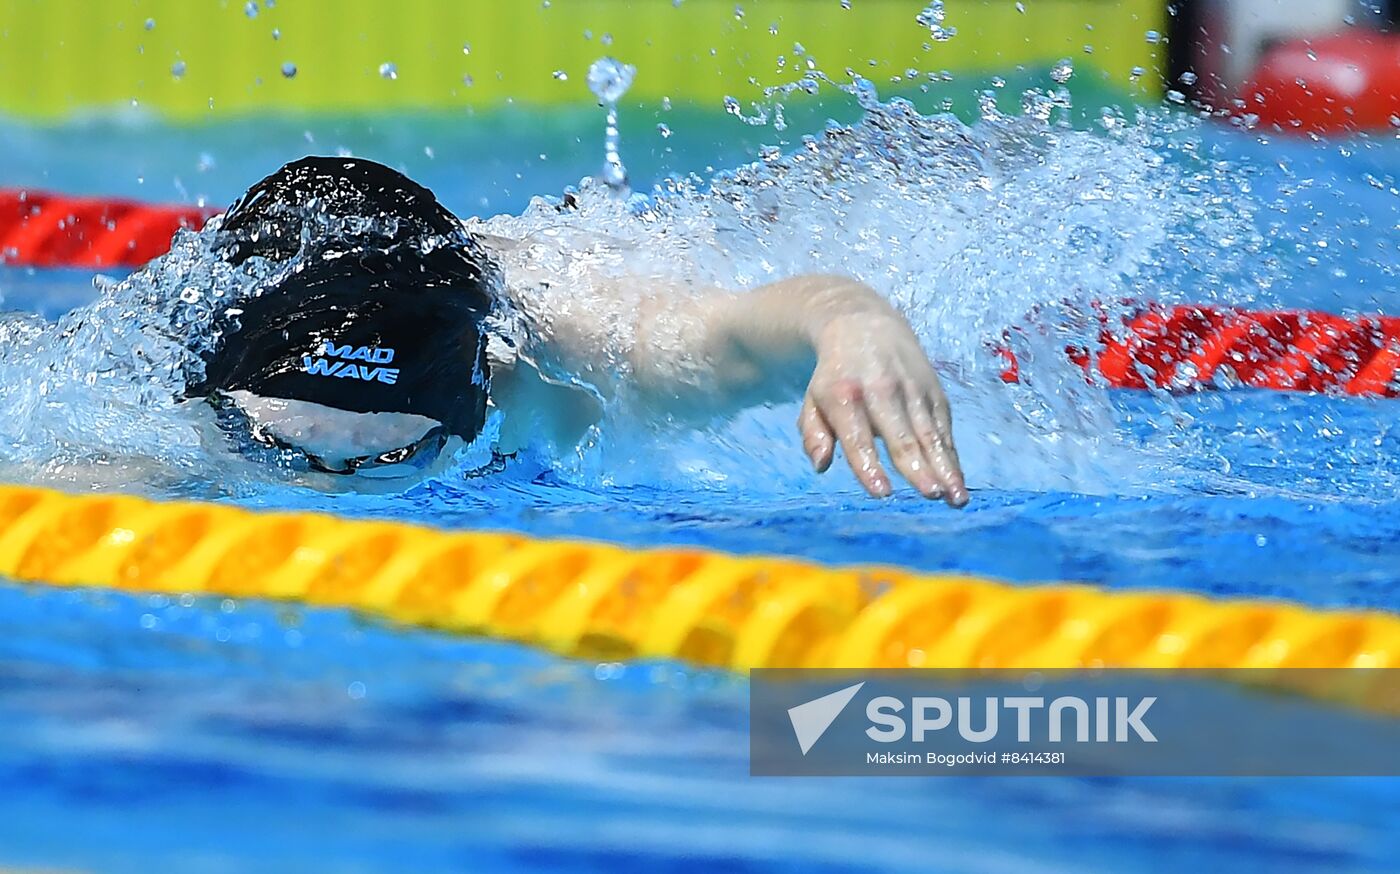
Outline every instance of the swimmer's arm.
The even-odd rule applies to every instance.
[[[955,507],[967,503],[968,495],[954,445],[948,403],[937,376],[908,322],[875,291],[850,278],[814,275],[785,280],[742,293],[713,292],[698,296],[667,294],[645,299],[639,309],[637,341],[630,357],[634,378],[648,401],[680,412],[721,414],[742,406],[804,397],[799,422],[805,449],[819,473],[829,469],[838,442],[864,488],[874,496],[888,496],[892,487],[875,446],[876,437],[883,441],[898,472],[927,497],[942,497]]]

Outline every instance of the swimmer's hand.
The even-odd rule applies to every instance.
[[[875,446],[882,439],[898,472],[927,498],[942,498],[955,508],[967,504],[969,497],[953,443],[949,405],[936,374],[907,321],[874,290],[852,279],[834,276],[804,276],[739,293],[716,292],[699,297],[657,294],[643,303],[638,314],[638,341],[630,362],[639,387],[673,413],[724,412],[741,406],[793,398],[806,389],[799,421],[804,448],[819,473],[830,468],[838,443],[861,484],[874,497],[888,497],[893,487]]]
[[[875,497],[888,496],[893,488],[875,446],[875,438],[881,438],[898,472],[927,498],[942,498],[955,508],[965,505],[969,499],[953,441],[949,407],[939,379],[907,321],[872,290],[848,281],[831,286],[817,299],[830,313],[817,312],[813,338],[817,359],[803,402],[798,424],[806,451],[819,473],[830,468],[838,441],[859,481]]]

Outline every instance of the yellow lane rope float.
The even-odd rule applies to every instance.
[[[0,486],[0,577],[59,586],[98,586],[120,591],[267,598],[352,609],[403,624],[529,643],[570,656],[607,661],[654,657],[742,671],[758,667],[941,668],[1391,668],[1400,667],[1400,617],[1380,612],[1319,610],[1281,602],[1211,599],[1186,593],[1116,592],[1076,585],[1014,585],[982,579],[881,568],[828,568],[790,559],[742,557],[689,549],[631,549],[597,543],[537,540],[517,534],[443,531],[409,524],[344,519],[320,514],[256,512],[219,504],[156,502],[125,496],[75,496],[38,488]]]

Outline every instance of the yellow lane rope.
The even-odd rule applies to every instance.
[[[659,657],[742,671],[755,667],[1154,668],[1400,667],[1400,618],[1387,613],[1319,610],[1281,602],[1211,599],[1186,593],[1116,592],[1075,585],[1014,586],[990,580],[880,568],[828,568],[790,559],[741,557],[688,549],[631,549],[595,543],[537,540],[516,534],[452,532],[399,523],[351,520],[320,514],[255,512],[218,504],[154,502],[127,496],[75,496],[38,488],[0,486],[0,577],[59,586],[98,586],[122,591],[266,598],[349,608],[405,624],[529,643],[566,655],[601,660]]]

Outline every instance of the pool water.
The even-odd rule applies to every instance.
[[[233,485],[192,474],[146,488],[162,494],[648,545],[662,543],[979,573],[1024,582],[1064,579],[1400,610],[1395,403],[1234,390],[1178,395],[1104,391],[1053,357],[1064,336],[1028,340],[1029,384],[1007,388],[997,381],[982,339],[1062,300],[1135,298],[1392,313],[1400,145],[1388,138],[1273,142],[1166,111],[1103,121],[1081,110],[1075,131],[1015,119],[929,133],[892,115],[858,133],[861,155],[889,158],[853,191],[877,206],[876,218],[846,203],[841,221],[807,226],[905,309],[948,376],[974,502],[961,513],[903,494],[882,503],[863,498],[849,474],[811,475],[792,429],[795,408],[762,409],[700,431],[620,426],[598,452],[579,458],[532,454],[486,480],[447,476],[394,495],[327,495],[252,475]],[[382,627],[334,611],[7,586],[0,588],[0,863],[93,870],[511,870],[516,868],[662,870],[698,864],[721,870],[1054,870],[1266,867],[1273,870],[1388,870],[1400,844],[1389,822],[1400,792],[1395,780],[758,780],[747,778],[746,689],[740,679],[663,664],[632,664],[619,674],[499,644]],[[538,116],[515,110],[466,120],[435,117],[168,127],[146,119],[89,119],[47,129],[0,123],[0,184],[224,203],[285,159],[342,148],[404,168],[463,216],[511,213],[599,168],[602,122],[595,112]],[[798,115],[785,133],[705,114],[648,114],[623,120],[623,154],[638,190],[668,172],[709,177],[753,159],[764,142],[792,150],[818,126]],[[86,485],[42,438],[81,430],[42,406],[24,425],[1,426],[14,475]],[[53,318],[96,297],[85,274],[0,268],[6,305]],[[773,269],[832,265],[777,230],[731,240],[741,285]],[[609,217],[619,235],[751,226],[674,206],[636,222],[597,200],[578,221]],[[777,187],[785,214],[807,221],[834,207],[790,180],[791,169]],[[10,414],[24,408],[37,359],[2,358]],[[859,113],[844,103],[826,110],[849,120]],[[948,159],[920,150],[926,133]]]

